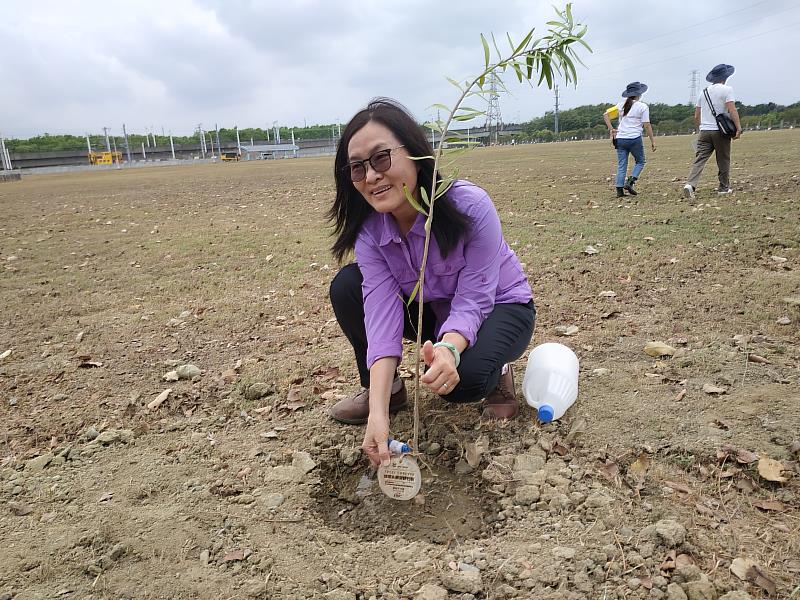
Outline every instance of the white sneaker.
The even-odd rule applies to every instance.
[[[731,193],[734,191],[730,188],[728,188],[722,189],[721,188],[717,190],[718,195],[726,195]]]
[[[694,189],[691,184],[686,184],[684,185],[683,190],[683,194],[684,198],[689,199],[694,199],[695,197],[695,193]]]

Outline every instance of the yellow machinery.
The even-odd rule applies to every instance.
[[[118,151],[105,151],[101,152],[90,152],[88,155],[90,165],[107,165],[120,164],[122,161],[122,153]]]
[[[238,152],[223,152],[220,157],[222,161],[238,161],[240,160],[240,156]]]

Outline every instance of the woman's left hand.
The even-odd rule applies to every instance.
[[[656,151],[656,147],[655,143],[652,143],[651,148],[652,146],[652,151],[654,152]]]
[[[423,358],[428,367],[427,371],[420,377],[420,381],[426,385],[432,391],[440,395],[447,395],[459,384],[460,378],[455,366],[455,359],[452,352],[448,348],[441,346],[434,347],[431,341],[426,341],[422,349]]]

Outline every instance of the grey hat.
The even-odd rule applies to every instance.
[[[648,89],[648,86],[645,84],[637,81],[628,84],[625,90],[622,94],[622,97],[626,98],[630,97],[639,96],[643,95]]]
[[[735,70],[734,66],[726,64],[718,64],[706,75],[706,80],[711,83],[722,83],[727,80],[730,76],[734,74]]]

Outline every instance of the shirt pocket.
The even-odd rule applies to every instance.
[[[463,256],[452,256],[445,260],[430,265],[430,270],[431,276],[429,284],[436,296],[444,295],[451,298],[456,289],[459,275],[466,265],[466,262]]]
[[[403,261],[396,260],[392,261],[389,261],[388,265],[393,276],[403,290],[407,288],[412,288],[418,279],[418,274]]]

